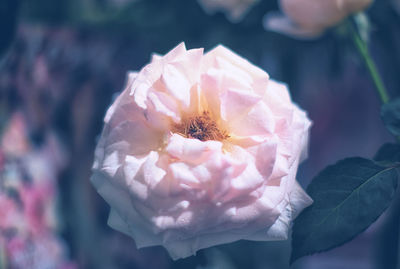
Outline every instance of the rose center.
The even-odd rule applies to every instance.
[[[207,111],[205,111],[200,115],[184,118],[180,121],[182,122],[174,126],[174,131],[188,138],[198,139],[202,141],[213,140],[217,140],[221,141],[229,137],[227,133],[219,128],[215,120],[210,117],[210,113]]]

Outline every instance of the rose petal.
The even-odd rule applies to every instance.
[[[161,245],[166,248],[174,259],[191,255],[200,249],[241,239],[264,240],[286,239],[291,221],[311,200],[296,184],[296,173],[300,161],[306,151],[310,122],[305,113],[292,102],[286,85],[270,80],[266,73],[224,47],[219,46],[203,56],[202,50],[186,50],[183,43],[164,56],[154,55],[150,64],[146,66],[137,74],[130,75],[125,89],[110,108],[105,118],[105,127],[96,149],[92,181],[98,191],[111,206],[109,225],[133,237],[139,247]],[[187,138],[174,129],[188,117],[195,117],[206,111],[219,130],[229,134],[218,141]],[[201,126],[202,132],[208,132],[208,127]]]
[[[203,162],[209,158],[214,152],[221,152],[222,148],[222,144],[217,141],[201,141],[197,139],[191,139],[185,138],[180,135],[176,134],[172,134],[169,139],[168,144],[166,148],[166,152],[170,154],[172,158],[195,164]]]

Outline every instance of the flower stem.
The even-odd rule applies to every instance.
[[[349,20],[348,24],[348,28],[350,29],[351,36],[355,46],[363,59],[374,83],[376,89],[383,104],[389,102],[389,96],[377,69],[377,68],[369,52],[368,47],[365,41],[361,38],[359,32]]]

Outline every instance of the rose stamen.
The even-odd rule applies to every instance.
[[[209,111],[205,111],[200,115],[189,117],[184,117],[180,123],[174,126],[174,131],[188,138],[198,139],[202,141],[212,140],[216,140],[221,141],[229,137],[226,131],[220,129],[217,124],[215,120],[211,118]]]

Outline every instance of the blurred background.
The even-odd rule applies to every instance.
[[[0,0],[0,264],[0,268],[121,268],[156,269],[194,268],[198,269],[289,268],[290,240],[282,242],[261,242],[241,241],[200,251],[196,256],[173,262],[162,247],[154,247],[138,250],[133,240],[107,226],[108,207],[89,182],[95,144],[101,130],[105,111],[123,86],[127,70],[138,70],[148,62],[153,52],[164,54],[183,40],[188,48],[204,47],[206,51],[219,44],[223,44],[267,71],[272,78],[289,84],[293,100],[307,111],[313,122],[308,160],[301,165],[298,179],[304,187],[325,166],[345,157],[358,156],[371,158],[382,144],[393,140],[379,119],[380,102],[362,62],[349,40],[333,29],[317,40],[299,41],[265,30],[261,22],[267,12],[279,10],[277,0],[259,0],[240,22],[230,22],[221,11],[210,15],[194,0]],[[291,268],[387,269],[400,267],[397,261],[399,256],[400,201],[398,197],[387,212],[365,232],[346,245],[327,252],[298,260]],[[400,13],[396,12],[395,1],[379,0],[374,3],[368,11],[372,24],[370,49],[392,97],[400,95]]]

